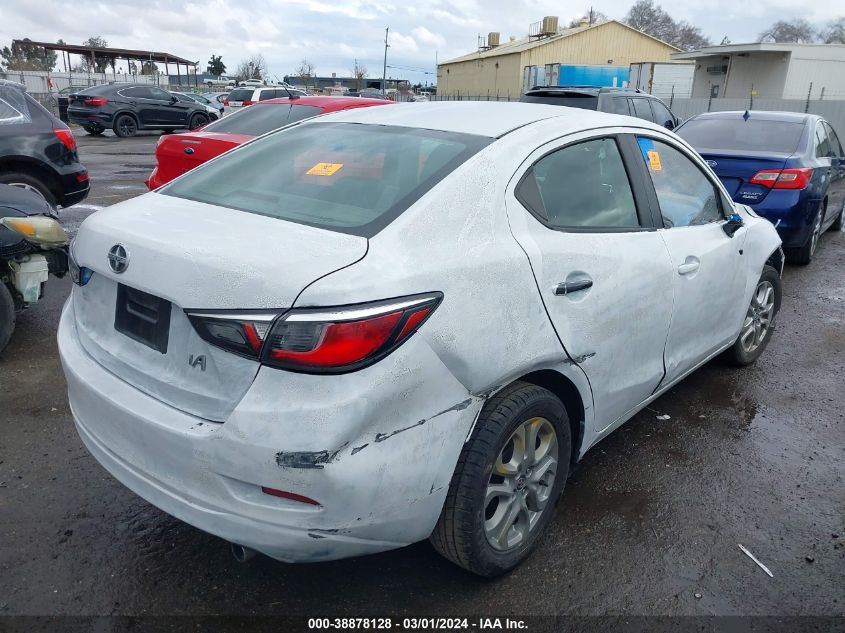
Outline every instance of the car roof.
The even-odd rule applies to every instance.
[[[562,133],[590,127],[629,126],[633,123],[631,117],[577,108],[535,103],[470,101],[439,101],[401,104],[390,108],[359,108],[338,112],[315,119],[313,123],[332,122],[345,122],[419,128],[492,137],[500,137],[514,130],[536,122],[554,118],[559,119]],[[657,126],[637,119],[636,125],[641,127],[648,126],[661,129]]]
[[[370,99],[358,97],[330,96],[299,96],[293,98],[285,97],[277,98],[261,101],[255,105],[274,104],[290,104],[321,107],[342,107],[346,105],[382,105],[388,103],[394,103],[379,99]]]
[[[748,110],[750,111],[729,111],[711,112],[699,114],[695,118],[736,119],[745,117],[747,112],[749,118],[760,120],[804,123],[810,120],[821,118],[816,115],[801,113],[781,111],[760,111]]]

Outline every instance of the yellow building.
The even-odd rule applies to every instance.
[[[669,62],[671,53],[677,53],[679,49],[617,21],[610,21],[590,26],[584,25],[569,29],[558,29],[557,18],[552,16],[533,26],[529,36],[500,43],[499,33],[490,33],[483,47],[478,51],[438,64],[437,95],[484,97],[519,97],[525,90],[538,85],[620,85],[627,80],[629,64],[639,62]]]

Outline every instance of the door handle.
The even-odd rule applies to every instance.
[[[588,289],[593,286],[593,281],[588,279],[584,280],[580,280],[560,283],[555,287],[554,292],[555,296],[563,296]]]
[[[681,275],[686,275],[691,274],[695,272],[699,269],[700,265],[700,261],[696,258],[688,257],[684,263],[678,266],[678,273]]]

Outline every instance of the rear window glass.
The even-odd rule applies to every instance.
[[[253,107],[245,108],[210,124],[202,130],[206,132],[237,134],[259,136],[284,126],[288,123],[288,114],[291,107],[287,104],[261,104]]]
[[[288,123],[290,123],[316,116],[322,113],[321,108],[313,106],[292,105]]]
[[[229,93],[227,99],[230,101],[246,101],[251,100],[255,89],[249,88],[251,89],[236,89]]]
[[[689,121],[677,130],[677,134],[698,150],[707,149],[746,151],[758,151],[791,154],[797,150],[804,128],[804,123],[753,119],[704,118]]]
[[[593,110],[596,110],[598,106],[598,97],[590,94],[545,92],[547,93],[529,94],[524,95],[520,100],[524,102],[529,102],[542,103]]]
[[[485,137],[408,128],[344,123],[322,123],[297,126],[269,135],[202,166],[162,189],[160,193],[366,237],[374,235],[449,173],[493,140]]]

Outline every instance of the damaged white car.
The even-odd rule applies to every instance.
[[[72,247],[75,286],[63,312],[58,337],[76,428],[88,449],[120,482],[168,513],[231,542],[239,559],[257,551],[286,562],[322,561],[382,551],[429,538],[444,556],[477,574],[493,577],[528,557],[550,520],[571,468],[593,445],[699,366],[724,351],[737,364],[753,363],[770,341],[781,298],[782,252],[773,225],[731,201],[716,177],[690,147],[666,129],[627,117],[537,104],[459,102],[347,111],[292,125],[227,153],[156,191],[98,212],[85,220]]]

